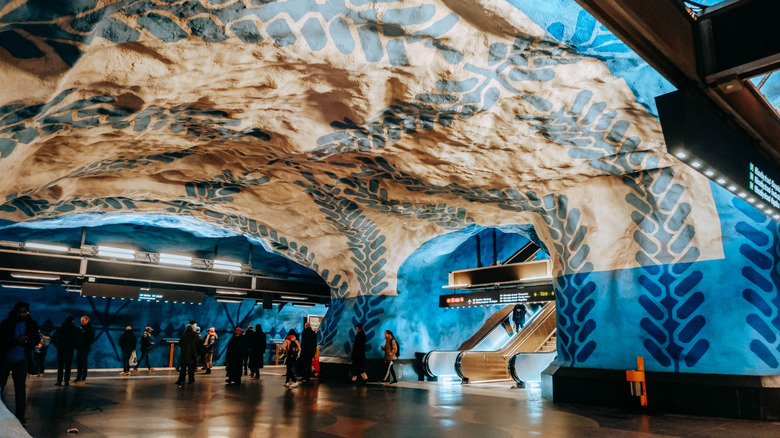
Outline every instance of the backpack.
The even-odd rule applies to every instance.
[[[292,360],[296,360],[298,358],[300,351],[298,344],[295,340],[291,340],[289,345],[287,351],[286,357]]]
[[[396,344],[396,355],[395,353],[396,359],[398,359],[400,358],[400,345],[396,338],[393,338]]]

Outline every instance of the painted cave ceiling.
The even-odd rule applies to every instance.
[[[113,223],[142,223],[191,230],[204,225],[247,236],[324,277],[336,296],[395,293],[397,268],[420,245],[437,236],[473,226],[532,225],[554,257],[556,274],[722,257],[709,181],[667,155],[653,99],[674,88],[572,0],[390,1],[130,0],[0,1],[0,219],[4,229],[23,227],[65,228]],[[636,259],[637,247],[645,248],[649,260]]]

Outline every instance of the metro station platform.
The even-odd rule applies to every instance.
[[[223,370],[217,369],[210,375],[197,374],[195,383],[179,389],[174,383],[177,375],[174,370],[142,371],[125,378],[114,371],[92,372],[86,384],[54,387],[54,374],[28,380],[28,431],[34,437],[299,437],[529,437],[669,437],[780,437],[780,423],[647,413],[612,408],[559,404],[543,399],[539,388],[511,389],[509,383],[470,385],[441,382],[402,382],[391,387],[373,383],[361,385],[329,380],[293,389],[283,387],[283,367],[265,367],[260,380],[244,380],[241,385],[225,386]],[[13,411],[13,392],[11,384],[5,401]],[[68,435],[67,430],[78,429],[78,435]]]

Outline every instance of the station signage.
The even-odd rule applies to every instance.
[[[475,292],[464,292],[445,295],[440,296],[439,303],[439,307],[448,308],[511,304],[531,302],[554,301],[555,297],[554,291],[551,285],[543,285],[520,288],[494,289]]]

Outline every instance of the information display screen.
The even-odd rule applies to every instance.
[[[555,300],[555,296],[552,285],[544,285],[521,288],[515,288],[484,290],[477,292],[467,292],[450,294],[440,296],[439,307],[447,308],[492,305],[510,304],[530,302],[551,301]]]
[[[748,166],[749,173],[748,176],[748,187],[756,196],[776,209],[780,209],[780,186],[773,177],[771,177],[769,172],[775,172],[772,170],[768,170],[765,166],[759,167],[759,165],[751,162]]]

